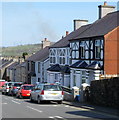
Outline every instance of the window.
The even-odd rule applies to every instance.
[[[38,82],[40,82],[40,78],[38,78]]]
[[[80,57],[83,58],[85,57],[85,46],[84,41],[81,41],[80,46]]]
[[[58,80],[58,74],[55,74],[55,80]]]
[[[59,52],[59,63],[61,64],[65,64],[65,56],[66,52],[65,49],[60,49]]]
[[[44,85],[44,86],[43,90],[48,91],[62,91],[62,90],[61,86],[57,85]]]
[[[31,70],[35,72],[35,62],[31,62]]]
[[[30,65],[28,61],[28,72],[30,69]]]
[[[56,50],[52,49],[51,51],[50,49],[50,62],[51,64],[56,62],[55,56],[56,54]]]
[[[40,62],[38,62],[38,73],[40,73]]]
[[[95,58],[100,59],[101,55],[101,49],[100,40],[96,40],[95,43]]]

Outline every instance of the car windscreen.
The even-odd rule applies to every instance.
[[[19,83],[15,83],[14,85],[15,87],[19,87],[23,84]]]
[[[12,83],[8,83],[8,86],[12,86]]]
[[[33,88],[33,86],[23,86],[23,89],[26,90],[32,90]]]
[[[61,86],[57,85],[44,85],[44,86],[43,90],[50,91],[62,91],[62,90]]]

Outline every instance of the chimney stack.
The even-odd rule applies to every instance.
[[[45,39],[42,41],[42,49],[46,47],[46,46],[50,46],[51,44],[51,43],[47,38],[43,38]]]
[[[83,20],[77,19],[79,20],[74,20],[74,31],[78,29],[82,26],[88,24],[88,20]]]
[[[98,6],[99,10],[99,19],[100,19],[109,13],[116,11],[115,10],[115,6],[113,6],[107,5],[107,2],[105,0],[104,5],[100,5]]]

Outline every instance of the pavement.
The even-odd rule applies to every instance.
[[[119,119],[119,109],[115,109],[113,108],[100,106],[94,105],[87,103],[80,102],[76,101],[75,102],[63,101],[63,105],[64,104],[68,105],[82,108],[87,109],[91,111],[101,112],[112,115],[117,116]]]

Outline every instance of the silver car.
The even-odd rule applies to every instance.
[[[8,94],[11,88],[11,86],[15,83],[13,82],[8,82],[6,83],[5,83],[2,89],[2,94]]]
[[[36,102],[41,103],[43,101],[54,101],[59,103],[57,104],[61,104],[63,100],[64,94],[64,93],[60,85],[54,84],[40,84],[36,86],[35,86],[34,90],[31,91],[30,98],[31,101],[38,101]]]

